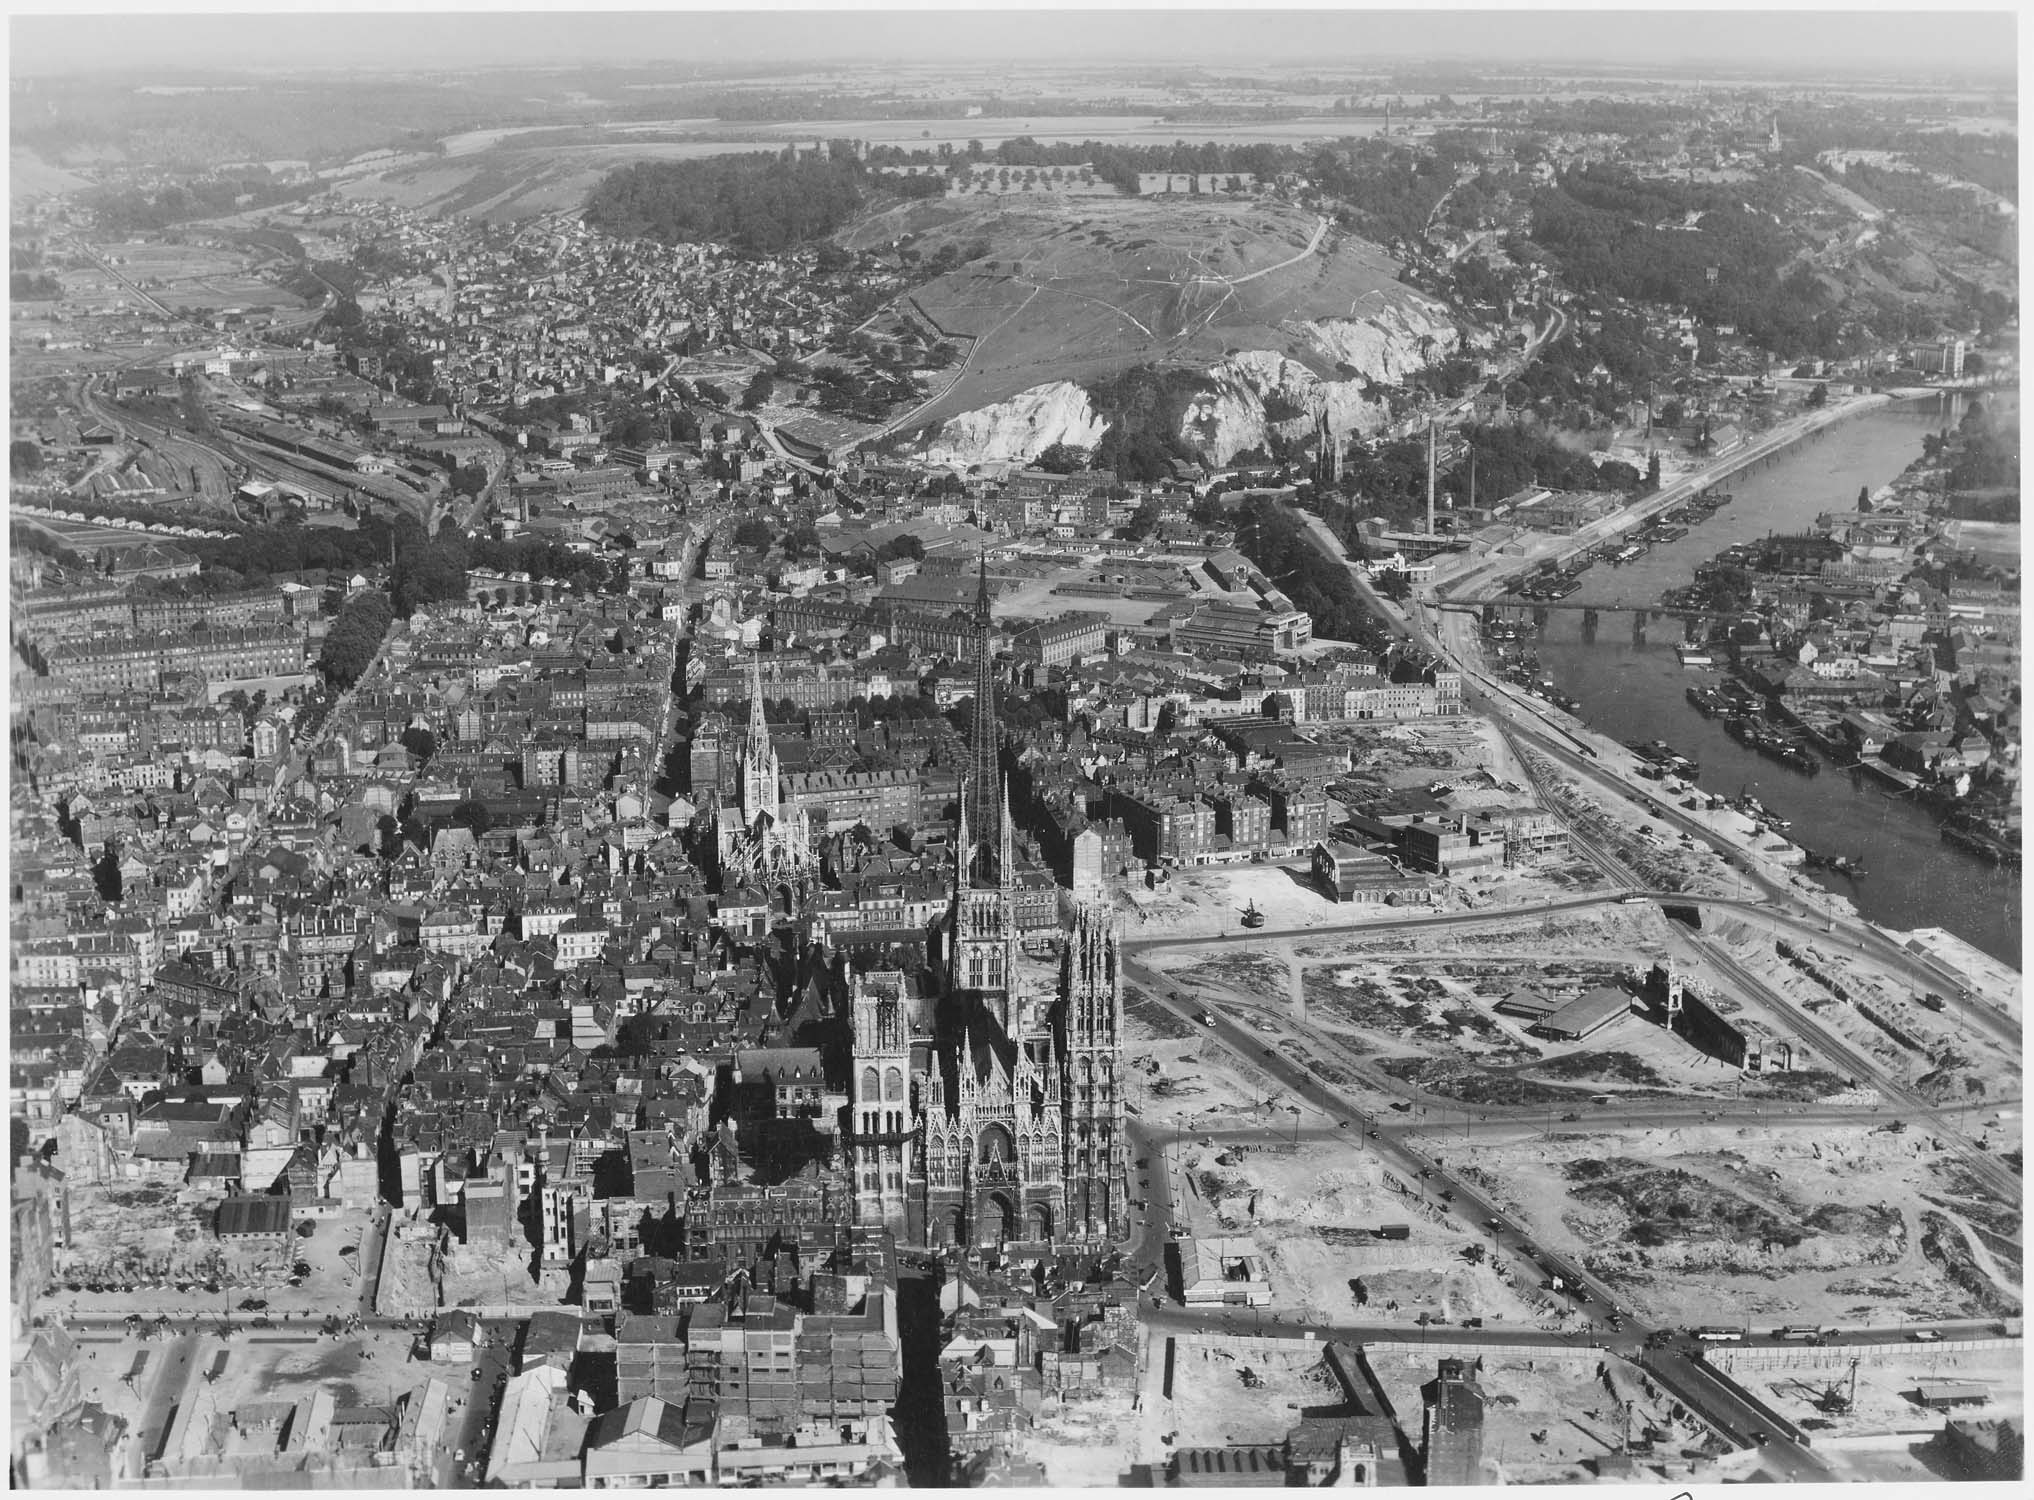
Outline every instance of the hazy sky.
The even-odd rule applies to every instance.
[[[1181,62],[1312,61],[1329,64],[1411,55],[1534,62],[1753,63],[1779,67],[2005,71],[2016,59],[2014,13],[2006,7],[1944,11],[1859,5],[1784,10],[1727,1],[1712,9],[1552,9],[1430,6],[1420,11],[1342,5],[1189,9],[1140,3],[1085,9],[930,7],[879,9],[809,0],[797,7],[754,0],[741,12],[686,5],[592,6],[569,12],[539,5],[441,3],[425,14],[392,12],[385,0],[308,4],[269,0],[232,15],[206,14],[203,4],[53,5],[47,0],[9,0],[12,74],[150,69],[354,67],[395,70],[470,66],[758,60],[934,61],[946,58]]]

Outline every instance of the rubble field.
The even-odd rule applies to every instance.
[[[1783,1116],[1766,1116],[1754,1127],[1723,1123],[1591,1132],[1581,1129],[1478,1140],[1475,1175],[1549,1250],[1575,1257],[1617,1289],[1651,1322],[1693,1327],[1726,1306],[1750,1322],[1840,1324],[1985,1316],[2003,1311],[1993,1299],[2017,1295],[2017,1281],[1980,1240],[1969,1213],[1942,1191],[1949,1161],[1919,1133],[1818,1121],[1793,1125]]]
[[[1345,1399],[1342,1387],[1327,1366],[1318,1345],[1288,1353],[1248,1343],[1233,1343],[1214,1336],[1176,1338],[1171,1400],[1155,1400],[1144,1421],[1158,1435],[1173,1434],[1173,1444],[1153,1443],[1160,1464],[1174,1447],[1281,1443],[1305,1409],[1338,1405]],[[1163,1361],[1164,1341],[1154,1338],[1151,1358]]]
[[[1621,1400],[1633,1399],[1631,1438],[1640,1442],[1651,1432],[1656,1456],[1674,1461],[1702,1452],[1706,1434],[1691,1422],[1672,1420],[1672,1403],[1634,1367],[1612,1357],[1599,1366],[1580,1360],[1548,1361],[1506,1356],[1483,1358],[1474,1374],[1485,1396],[1482,1450],[1486,1483],[1537,1484],[1593,1482],[1589,1461],[1617,1452],[1622,1436]],[[1377,1384],[1408,1431],[1416,1435],[1422,1407],[1421,1386],[1434,1377],[1438,1354],[1372,1349],[1365,1355]]]
[[[1153,1131],[1262,1129],[1267,1121],[1262,1103],[1277,1087],[1269,1076],[1232,1054],[1201,1032],[1178,1039],[1140,1042],[1133,1027],[1125,1048],[1124,1096],[1129,1116]],[[1318,1111],[1306,1106],[1299,1116],[1303,1129],[1325,1123]],[[1294,1116],[1281,1110],[1276,1122],[1279,1129],[1289,1128]]]
[[[1568,1314],[1536,1288],[1522,1284],[1505,1265],[1492,1263],[1486,1241],[1408,1195],[1376,1156],[1356,1143],[1307,1142],[1298,1154],[1243,1148],[1218,1141],[1212,1147],[1192,1143],[1176,1150],[1175,1159],[1194,1186],[1186,1195],[1198,1233],[1246,1236],[1266,1258],[1273,1309],[1318,1322],[1403,1322],[1411,1335],[1420,1316],[1454,1323],[1468,1317],[1553,1328]],[[1406,1241],[1378,1241],[1371,1232],[1383,1224],[1406,1224],[1411,1234]]]
[[[1132,941],[1157,937],[1197,937],[1253,944],[1264,941],[1240,924],[1243,911],[1253,904],[1265,915],[1267,928],[1323,927],[1329,928],[1359,926],[1368,921],[1403,918],[1418,908],[1340,904],[1332,901],[1313,880],[1304,860],[1283,864],[1250,864],[1179,869],[1155,889],[1126,883],[1115,888],[1114,905],[1125,939]]]
[[[1132,1460],[1131,1453],[1140,1417],[1130,1395],[1067,1401],[1048,1396],[1037,1415],[1034,1428],[1022,1439],[1021,1456],[1044,1467],[1048,1485],[1057,1488],[1117,1487]]]

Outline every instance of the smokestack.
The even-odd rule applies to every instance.
[[[1427,476],[1427,518],[1426,533],[1430,538],[1436,534],[1435,500],[1436,490],[1436,440],[1435,423],[1430,418],[1429,429]]]

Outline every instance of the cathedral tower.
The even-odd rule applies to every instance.
[[[888,1228],[900,1243],[921,1243],[924,1237],[923,1184],[913,1148],[919,1124],[911,1066],[907,981],[902,971],[849,974],[853,1057],[850,1085],[850,1152],[858,1224]]]
[[[1072,1239],[1119,1240],[1128,1235],[1127,1212],[1121,1197],[1125,1158],[1124,1113],[1120,1074],[1122,1027],[1120,939],[1110,916],[1100,900],[1079,902],[1063,955],[1058,1012],[1059,1051],[1065,1073],[1061,1091],[1067,1124],[1063,1130],[1064,1235]]]

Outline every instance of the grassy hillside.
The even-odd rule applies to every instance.
[[[884,245],[904,237],[928,260],[952,245],[960,265],[912,293],[912,310],[954,340],[978,339],[961,381],[925,418],[932,422],[1055,379],[1086,380],[1134,365],[1168,360],[1210,365],[1234,349],[1274,348],[1330,376],[1315,350],[1278,326],[1288,320],[1366,315],[1410,295],[1396,280],[1397,266],[1374,245],[1331,228],[1320,234],[1317,216],[1294,207],[1246,201],[1142,198],[1062,200],[1044,197],[978,206],[964,200],[913,203],[873,216],[837,238],[854,248]]]

